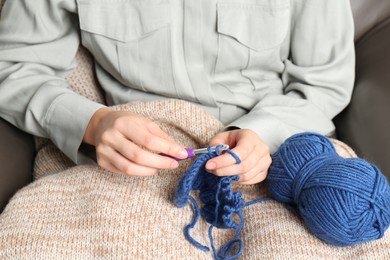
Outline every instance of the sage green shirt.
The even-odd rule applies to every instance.
[[[74,66],[75,54],[81,42],[95,57],[97,77],[105,92],[108,105],[123,103],[135,100],[152,100],[166,98],[179,98],[198,104],[217,117],[227,126],[231,125],[255,130],[270,147],[272,153],[288,137],[297,132],[313,131],[328,135],[334,132],[333,118],[349,103],[354,81],[354,59],[353,22],[349,0],[48,0],[44,1],[28,0],[6,0],[0,22],[0,116],[27,132],[52,139],[57,146],[74,161],[81,163],[86,159],[78,150],[87,124],[94,112],[102,106],[72,92],[64,78]]]

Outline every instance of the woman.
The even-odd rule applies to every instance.
[[[335,133],[331,119],[349,103],[354,79],[353,21],[348,0],[323,0],[319,1],[301,0],[214,0],[186,1],[151,0],[143,1],[73,0],[47,1],[7,0],[3,9],[0,24],[0,116],[20,128],[35,135],[49,138],[73,161],[80,164],[90,161],[79,149],[81,143],[95,145],[98,165],[114,172],[140,176],[155,175],[159,169],[173,169],[179,166],[175,160],[158,154],[162,153],[184,159],[188,156],[182,146],[176,143],[154,123],[139,115],[127,112],[118,112],[84,98],[72,92],[64,78],[73,66],[74,57],[80,42],[91,52],[96,61],[97,78],[105,92],[108,106],[138,100],[153,100],[167,98],[176,98],[195,103],[217,117],[227,126],[211,140],[210,145],[227,143],[243,162],[237,165],[231,156],[223,155],[209,161],[205,168],[220,176],[239,174],[241,184],[255,184],[265,179],[271,161],[270,156],[286,138],[297,132],[313,131],[328,135]]]

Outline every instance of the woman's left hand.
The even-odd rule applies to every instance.
[[[209,160],[206,165],[206,169],[210,172],[218,176],[226,176],[237,175],[241,178],[237,181],[241,184],[254,184],[263,181],[266,177],[272,160],[270,155],[269,148],[254,131],[247,129],[238,129],[219,133],[213,137],[209,144],[213,146],[223,144],[228,144],[230,148],[240,158],[241,163],[237,164],[235,159],[230,154],[226,153],[220,156],[218,156]]]

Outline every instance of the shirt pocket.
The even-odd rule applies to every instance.
[[[216,79],[220,81],[225,81],[225,86],[232,82],[237,82],[245,80],[243,74],[247,70],[253,70],[256,68],[264,68],[265,63],[278,58],[276,50],[280,47],[287,35],[290,21],[290,0],[221,0],[217,6],[217,21],[218,43],[218,50],[216,66]]]
[[[217,27],[218,33],[231,37],[248,47],[257,51],[267,50],[281,44],[286,34],[289,20],[289,1],[273,1],[251,0],[249,1],[223,1],[218,4],[218,23]]]
[[[169,93],[173,85],[171,58],[170,27],[169,1],[159,0],[148,0],[140,1],[136,0],[118,1],[96,0],[78,0],[79,17],[83,43],[92,53],[101,66],[123,84],[136,89],[163,94]]]

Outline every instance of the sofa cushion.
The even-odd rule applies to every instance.
[[[350,0],[353,13],[354,20],[355,26],[355,41],[359,40],[362,36],[372,29],[374,26],[387,19],[390,18],[390,1],[386,0],[377,0],[373,1],[361,0]]]

